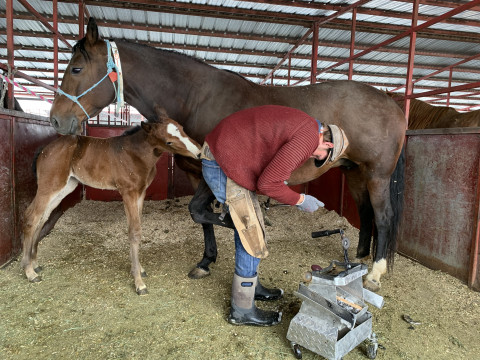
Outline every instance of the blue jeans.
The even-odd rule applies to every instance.
[[[202,159],[202,169],[203,177],[215,196],[220,203],[224,204],[226,199],[226,187],[227,177],[223,171],[215,160],[210,160]],[[238,233],[236,229],[234,229],[235,251],[235,272],[238,276],[245,277],[252,277],[256,276],[258,266],[261,260],[252,256],[245,250],[242,244]]]

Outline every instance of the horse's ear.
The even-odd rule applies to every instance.
[[[142,128],[146,133],[150,133],[152,128],[152,125],[150,123],[144,122],[142,122],[140,123]]]
[[[88,43],[92,46],[100,39],[98,29],[98,27],[94,18],[90,16],[89,21],[87,27],[87,31],[86,38]]]
[[[162,122],[163,120],[168,119],[169,119],[169,117],[165,109],[159,105],[157,103],[154,107],[154,108],[158,121]]]

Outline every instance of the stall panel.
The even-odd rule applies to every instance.
[[[36,180],[32,169],[32,165],[35,152],[39,147],[46,145],[58,136],[50,125],[48,119],[18,111],[2,110],[0,112],[0,227],[0,265],[4,264],[20,252],[23,218],[25,210],[35,196],[36,190]],[[48,232],[54,225],[63,210],[81,200],[81,192],[77,191],[69,197],[63,201],[59,208],[55,209],[50,218],[42,230],[42,235]]]
[[[0,265],[9,260],[13,254],[14,232],[14,222],[12,210],[14,204],[13,199],[12,169],[13,165],[12,131],[11,121],[11,117],[3,116],[0,112],[0,134],[1,138],[0,145]]]
[[[35,153],[58,136],[54,129],[47,122],[26,119],[17,117],[15,123],[14,135],[15,140],[14,145],[15,152],[14,156],[15,162],[15,202],[16,230],[14,247],[18,248],[21,246],[20,241],[20,233],[23,222],[24,212],[34,197],[37,189],[36,178],[32,166]]]
[[[345,217],[351,224],[358,228],[360,227],[360,221],[356,205],[349,191],[346,183],[342,178],[342,171],[338,168],[333,168],[318,178],[312,181],[308,185],[308,194],[316,197],[320,200],[325,203],[325,207],[329,210],[334,210],[340,215]],[[342,187],[343,189],[343,196],[342,193]]]
[[[399,252],[431,268],[445,271],[479,289],[474,282],[478,270],[472,259],[479,256],[473,252],[478,251],[478,200],[480,145],[480,130],[476,128],[470,132],[464,131],[456,134],[455,130],[445,129],[434,131],[409,131],[406,152],[405,207],[399,242]]]

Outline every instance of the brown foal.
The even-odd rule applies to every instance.
[[[42,278],[38,275],[37,250],[40,232],[52,212],[69,193],[80,183],[96,188],[118,190],[123,199],[127,219],[130,244],[131,271],[134,278],[136,291],[140,296],[148,293],[146,286],[142,280],[143,269],[139,261],[139,246],[141,239],[141,214],[146,190],[156,175],[156,164],[162,152],[166,151],[198,159],[200,152],[199,144],[187,136],[180,125],[168,117],[162,108],[155,107],[159,123],[142,123],[138,131],[125,135],[105,139],[72,135],[62,136],[45,147],[39,155],[36,163],[38,188],[35,198],[26,210],[24,221],[23,257],[22,262],[28,281],[39,282]]]

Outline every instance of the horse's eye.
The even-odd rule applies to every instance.
[[[173,142],[166,142],[166,145],[170,146],[173,145]]]
[[[82,70],[82,68],[72,68],[71,71],[72,74],[79,74]]]

